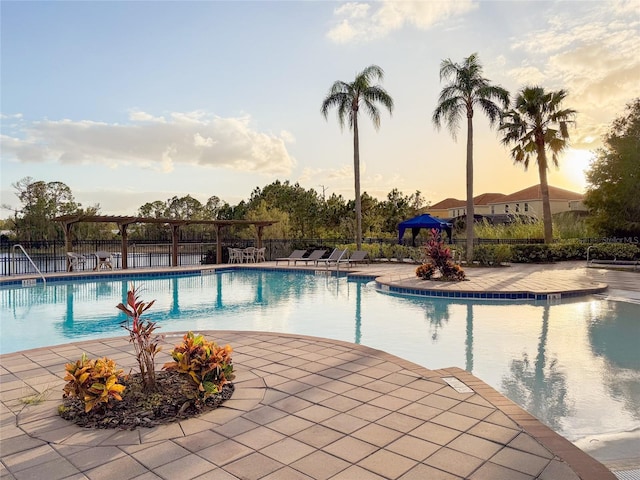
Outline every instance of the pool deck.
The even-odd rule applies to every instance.
[[[376,349],[344,342],[305,336],[261,332],[203,331],[219,343],[233,345],[237,391],[223,406],[202,416],[164,426],[127,431],[80,429],[57,416],[65,363],[77,360],[84,351],[90,356],[110,356],[126,371],[137,366],[132,348],[125,337],[87,341],[0,355],[0,478],[5,479],[216,479],[404,479],[510,479],[616,479],[610,470],[476,377],[457,367],[433,371]],[[640,273],[585,268],[584,262],[552,265],[521,265],[497,269],[466,269],[470,281],[457,284],[420,281],[414,277],[415,265],[377,264],[352,267],[351,274],[376,276],[381,284],[409,289],[532,292],[568,294],[605,291],[611,297],[640,303]],[[614,457],[607,465],[616,470],[630,470],[640,465],[638,449],[632,448],[625,458]],[[159,365],[167,361],[171,346],[179,341],[183,331],[165,336],[166,345],[156,360]],[[28,399],[42,392],[42,402],[29,404]],[[271,261],[257,267],[276,267]]]

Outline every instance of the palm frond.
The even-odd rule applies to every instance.
[[[437,129],[440,129],[443,122],[445,122],[449,131],[454,139],[456,139],[460,121],[466,113],[466,108],[464,101],[461,97],[453,97],[440,102],[433,114],[432,120]]]

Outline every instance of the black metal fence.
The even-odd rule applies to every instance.
[[[0,276],[35,273],[35,269],[22,250],[26,251],[33,262],[42,273],[67,272],[67,257],[64,241],[3,241],[0,245]],[[222,258],[216,263],[217,244],[213,242],[194,241],[190,242],[180,241],[178,248],[178,266],[220,263],[228,263],[228,247],[243,248],[255,245],[255,241],[250,239],[228,239],[222,241]],[[170,266],[172,255],[172,242],[144,241],[129,241],[128,246],[128,255],[127,260],[129,268],[144,268]],[[263,240],[263,245],[266,249],[265,260],[272,260],[287,256],[295,249],[333,248],[338,245],[351,244],[353,240],[339,239],[330,240],[322,239],[279,240]],[[93,241],[77,241],[73,243],[73,251],[87,258],[80,269],[91,270],[97,266],[96,251],[106,251],[112,253],[114,268],[121,268],[122,262],[120,255],[122,243],[118,240],[97,240]],[[541,239],[475,239],[474,244],[527,244],[544,243]],[[380,239],[368,238],[362,243],[369,244],[379,244],[381,255],[383,246],[397,243],[397,239],[389,238]],[[465,238],[455,238],[453,244],[464,246]],[[596,243],[603,239],[578,239],[584,243]],[[411,238],[404,238],[403,245],[411,245]]]
[[[36,273],[34,265],[43,273],[66,272],[68,266],[64,241],[38,241],[0,243],[0,276]],[[222,242],[222,258],[216,263],[217,244],[213,242],[179,242],[178,247],[178,266],[220,263],[228,263],[228,247],[243,248],[256,245],[253,240],[236,239]],[[128,243],[127,263],[129,268],[144,268],[170,266],[172,255],[172,242],[154,242],[136,241]],[[99,251],[105,251],[112,254],[112,263],[115,268],[122,268],[121,241],[77,241],[73,243],[73,253],[85,256],[85,262],[78,268],[88,270],[96,268],[98,260],[95,253]],[[349,241],[335,240],[308,239],[310,240],[264,240],[262,245],[266,248],[265,259],[270,260],[286,256],[294,249],[299,248],[331,247]],[[22,252],[27,251],[28,257]]]

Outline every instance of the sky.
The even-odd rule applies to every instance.
[[[560,167],[549,170],[549,184],[582,193],[586,186],[584,172],[612,121],[624,113],[624,106],[640,93],[640,0],[614,1],[351,1],[1,1],[0,10],[1,219],[20,207],[13,184],[25,177],[66,183],[83,207],[97,205],[104,215],[134,215],[143,203],[190,195],[203,202],[214,195],[234,206],[274,180],[289,181],[328,196],[334,193],[353,200],[353,139],[348,127],[341,131],[335,110],[325,120],[319,108],[335,80],[350,82],[368,65],[378,65],[386,73],[380,84],[394,98],[394,112],[383,111],[378,131],[366,115],[360,121],[361,187],[369,194],[382,200],[395,187],[406,195],[419,191],[432,204],[448,197],[466,198],[466,128],[460,128],[455,141],[445,127],[438,131],[430,120],[442,86],[438,70],[443,59],[459,62],[476,52],[483,67],[483,76],[514,94],[527,84],[568,91],[564,106],[577,110],[576,126],[570,130],[571,146],[560,158]],[[487,118],[478,112],[474,118],[474,193],[512,193],[540,182],[536,166],[515,166],[495,129],[491,129]]]

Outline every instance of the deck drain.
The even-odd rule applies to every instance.
[[[614,474],[618,479],[623,480],[640,480],[640,469],[635,469],[633,470],[613,471]]]
[[[458,379],[454,377],[442,377],[443,382],[444,381],[453,388],[459,393],[473,393],[472,389],[464,383]]]

